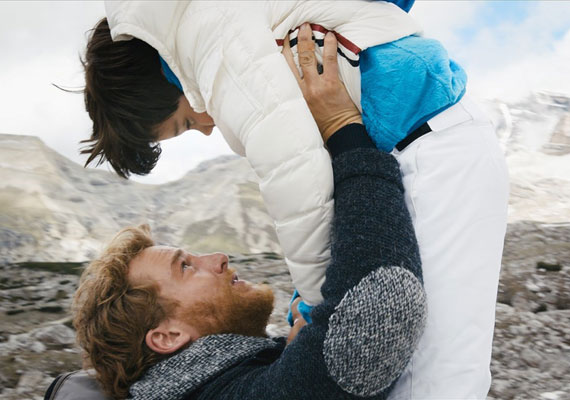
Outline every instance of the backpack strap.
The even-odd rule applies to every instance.
[[[44,400],[70,400],[74,399],[91,400],[110,400],[107,396],[106,397],[92,374],[84,370],[78,370],[59,375],[51,384],[45,393]]]

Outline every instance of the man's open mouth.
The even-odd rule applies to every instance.
[[[235,272],[232,277],[232,278],[231,284],[233,285],[239,281],[238,275]]]

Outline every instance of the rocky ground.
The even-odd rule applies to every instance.
[[[570,399],[570,292],[570,224],[523,223],[510,224],[506,240],[498,299],[495,338],[492,363],[493,383],[488,399],[500,400]],[[71,297],[78,280],[81,264],[28,263],[0,266],[0,399],[41,399],[45,390],[54,377],[63,372],[80,368],[80,355],[74,344],[74,333],[69,321],[69,308]],[[284,261],[272,252],[253,255],[240,255],[232,257],[231,262],[245,279],[272,284],[275,289],[277,304],[268,329],[271,335],[286,335],[288,328],[284,321],[287,305],[292,288]]]
[[[495,335],[491,368],[494,381],[489,395],[494,399],[533,400],[570,399],[570,224],[543,224],[527,222],[520,222],[509,225],[504,251],[497,305]]]
[[[53,379],[61,373],[81,368],[80,352],[74,344],[75,337],[69,312],[72,296],[78,282],[80,272],[83,265],[79,263],[21,263],[9,265],[0,265],[0,399],[10,400],[33,399],[43,399],[43,394]],[[276,300],[276,306],[268,327],[269,334],[273,336],[283,336],[288,334],[288,325],[284,323],[290,297],[293,290],[285,264],[281,256],[273,253],[262,253],[253,255],[236,255],[230,257],[230,264],[238,270],[240,278],[260,283],[270,283],[274,289]]]

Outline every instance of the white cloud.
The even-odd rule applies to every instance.
[[[483,28],[470,40],[469,46],[459,50],[459,57],[467,60],[467,67],[470,78],[470,91],[480,97],[497,98],[508,101],[513,101],[529,95],[533,92],[546,90],[570,94],[570,19],[570,2],[538,2],[530,9],[527,17],[520,21],[511,21]]]
[[[132,179],[140,182],[152,184],[161,183],[178,179],[201,162],[218,156],[224,154],[234,154],[224,140],[219,130],[215,128],[212,134],[208,138],[197,131],[189,131],[184,134],[161,143],[162,152],[161,157],[155,168],[150,175],[142,177],[136,177],[134,175]]]
[[[448,2],[418,2],[414,5],[413,14],[425,28],[426,36],[433,37],[441,41],[447,49],[451,57],[456,60],[467,70],[469,78],[468,90],[471,95],[483,98],[497,98],[508,101],[516,100],[526,96],[532,92],[545,90],[570,94],[570,62],[569,58],[570,44],[569,34],[570,30],[570,2],[502,2],[507,7],[524,7],[526,12],[520,12],[520,19],[512,18],[485,20],[485,13],[492,4],[488,2],[466,2],[462,1]],[[466,35],[466,31],[473,33]]]
[[[481,98],[495,98],[507,101],[515,101],[527,96],[532,92],[541,91],[548,91],[570,95],[570,29],[561,40],[554,42],[552,49],[537,51],[515,58],[501,66],[497,66],[491,69],[487,68],[474,69],[470,75],[470,89],[472,93]]]
[[[458,39],[456,34],[456,30],[462,28],[471,23],[471,22],[485,2],[474,1],[416,1],[409,14],[416,19],[424,29],[424,35],[430,37],[438,39],[447,47],[451,46],[454,47],[458,44]]]
[[[86,43],[86,32],[105,14],[102,2],[0,2],[0,47],[3,57],[0,67],[0,109],[2,113],[0,133],[26,134],[38,136],[51,147],[77,162],[82,160],[78,154],[78,142],[89,136],[91,123],[84,109],[82,96],[61,91],[54,87],[52,82],[67,87],[82,87],[83,80],[79,56]]]

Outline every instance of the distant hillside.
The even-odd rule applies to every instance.
[[[205,163],[176,182],[152,186],[124,180],[106,171],[85,169],[48,148],[35,136],[0,135],[0,258],[1,262],[15,262],[25,260],[48,261],[82,261],[92,258],[106,241],[122,227],[146,222],[151,225],[157,241],[161,243],[186,246],[190,249],[202,252],[220,250],[232,253],[280,252],[272,222],[266,212],[253,171],[245,160],[227,157]]]
[[[162,185],[146,185],[121,179],[106,171],[85,169],[48,148],[37,137],[0,134],[0,262],[37,261],[82,261],[92,258],[112,235],[124,226],[149,222],[159,243],[186,246],[190,249],[202,252],[220,250],[232,253],[280,252],[272,221],[267,214],[260,195],[255,175],[246,160],[227,156],[204,162],[180,180]],[[516,104],[507,104],[496,101],[485,104],[497,128],[499,137],[506,152],[511,182],[509,222],[528,220],[550,223],[570,222],[570,99],[565,96],[541,93]]]

